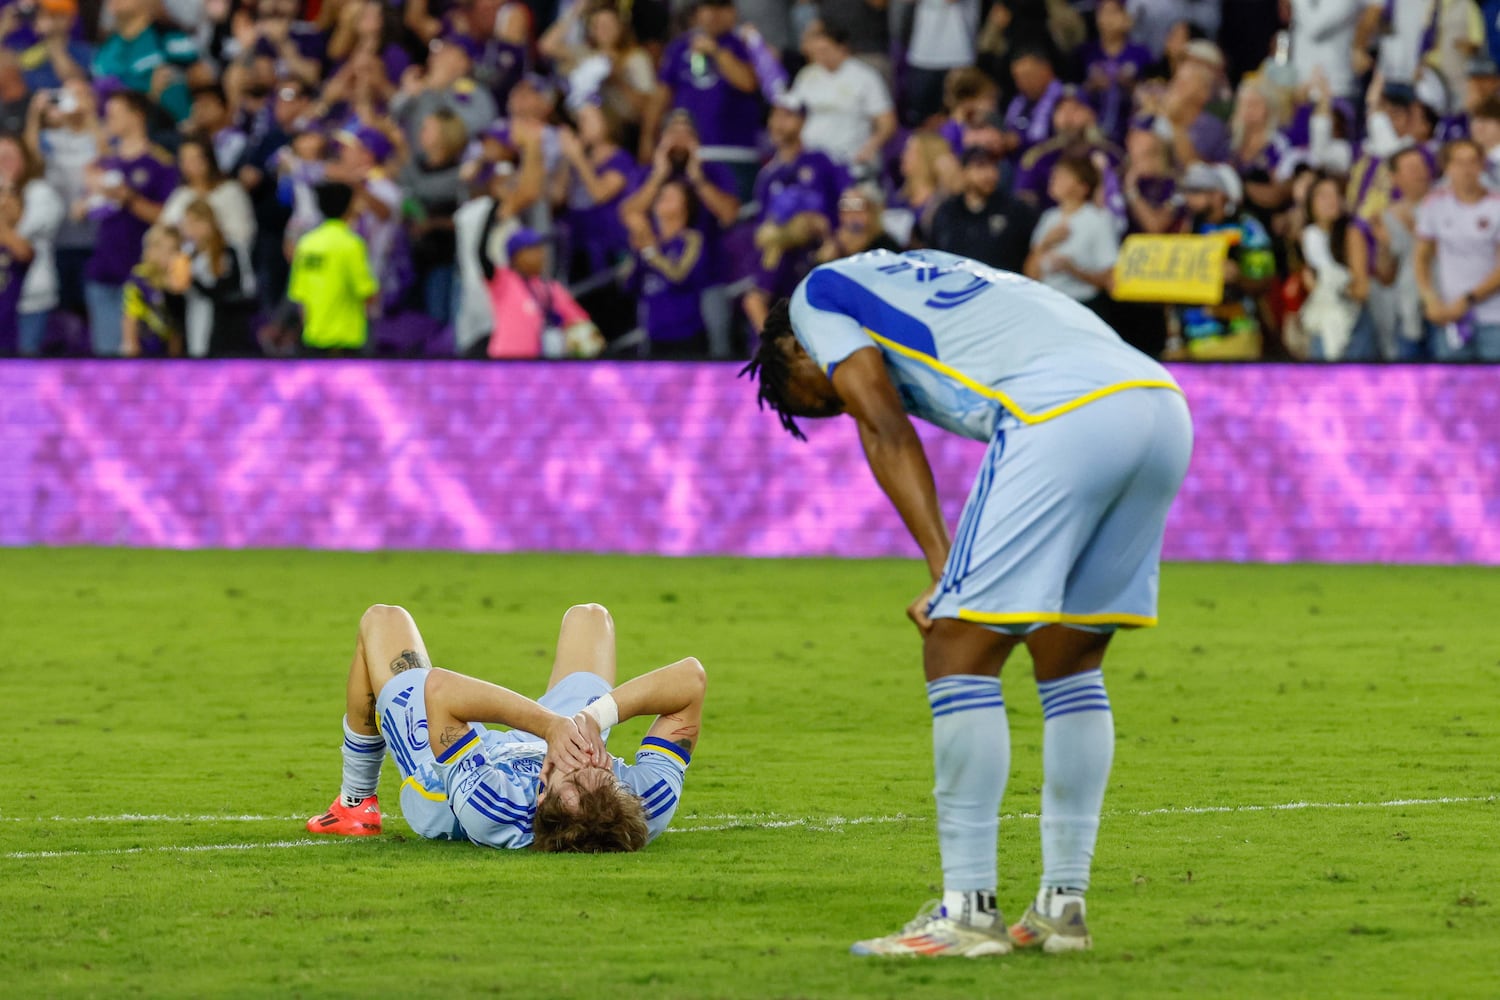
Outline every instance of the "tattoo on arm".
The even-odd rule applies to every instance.
[[[446,727],[439,736],[437,742],[439,746],[446,748],[455,744],[467,736],[470,730],[467,725]]]
[[[429,668],[430,664],[422,654],[409,649],[404,651],[390,663],[392,673],[399,673],[410,669]]]
[[[691,755],[700,732],[700,725],[695,722],[687,722],[680,715],[670,714],[660,717],[665,721],[669,721],[675,724],[665,734],[665,739],[680,746]]]

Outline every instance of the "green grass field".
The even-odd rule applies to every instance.
[[[1096,950],[1088,955],[894,964],[846,955],[851,940],[895,929],[940,888],[931,789],[930,732],[915,635],[901,611],[922,582],[916,563],[350,554],[0,550],[8,770],[0,786],[0,963],[9,996],[330,995],[573,997],[1425,996],[1500,996],[1500,572],[1474,569],[1167,566],[1161,629],[1120,637],[1106,666],[1120,739],[1089,900]],[[367,841],[309,840],[301,822],[337,792],[343,682],[359,612],[371,602],[403,603],[415,614],[437,663],[539,694],[561,611],[582,599],[608,603],[619,625],[621,677],[694,653],[710,673],[706,722],[674,830],[637,856],[556,857],[417,840],[394,814],[394,766],[386,765],[387,834]],[[1001,901],[1013,918],[1036,889],[1041,718],[1024,653],[1005,672],[1015,760],[1001,831]],[[633,748],[640,723],[615,733],[616,753]]]

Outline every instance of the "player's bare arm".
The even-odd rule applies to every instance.
[[[925,635],[931,627],[926,608],[942,575],[951,544],[927,455],[884,365],[880,352],[874,347],[854,352],[834,370],[832,382],[848,413],[854,417],[870,469],[922,551],[932,583],[907,610],[907,614]]]
[[[689,657],[628,681],[572,719],[585,735],[592,739],[611,724],[649,715],[658,716],[646,735],[673,742],[691,754],[699,739],[707,673],[696,658]]]

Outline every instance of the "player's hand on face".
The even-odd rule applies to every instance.
[[[548,752],[544,767],[549,763],[562,772],[569,772],[588,766],[592,763],[592,746],[573,719],[558,717],[546,735]]]
[[[603,766],[608,763],[609,757],[604,738],[594,717],[584,712],[580,712],[572,718],[580,732],[589,742],[593,758],[593,763],[597,766]]]
[[[928,615],[928,607],[936,594],[939,582],[934,581],[923,592],[907,609],[907,616],[918,628],[922,635],[926,636],[932,630],[932,622]]]

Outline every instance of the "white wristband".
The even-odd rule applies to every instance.
[[[602,732],[611,728],[619,722],[619,711],[617,703],[610,694],[605,694],[583,709],[583,713],[594,719]]]

